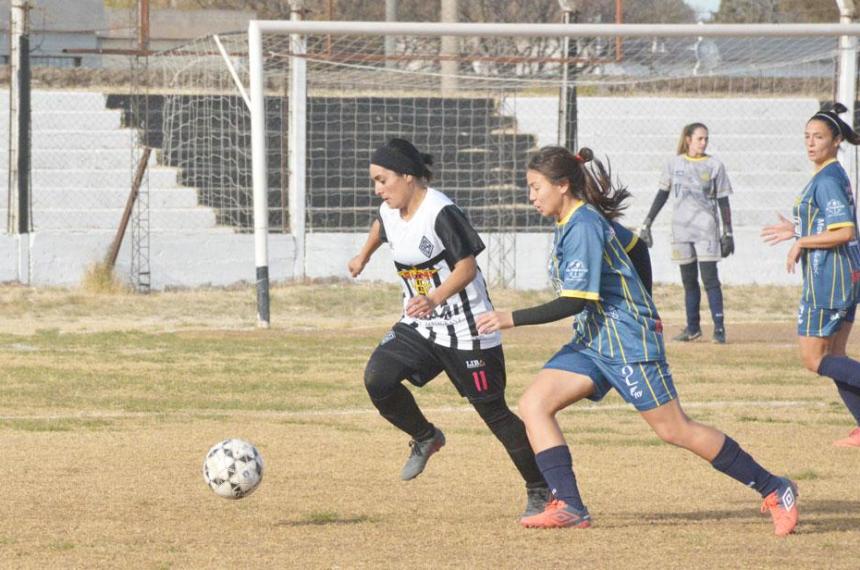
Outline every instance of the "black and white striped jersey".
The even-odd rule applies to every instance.
[[[426,295],[448,278],[457,262],[469,256],[476,256],[485,249],[484,244],[462,211],[445,194],[429,188],[423,201],[411,219],[403,220],[398,209],[393,209],[384,203],[380,206],[381,239],[389,244],[402,287],[404,311],[401,322],[415,329],[425,338],[441,346],[464,350],[475,350],[497,346],[502,342],[500,333],[479,336],[474,318],[481,313],[493,310],[483,276],[479,268],[476,277],[459,293],[451,296],[438,306],[428,318],[417,319],[407,316],[405,310],[409,299],[418,295]]]

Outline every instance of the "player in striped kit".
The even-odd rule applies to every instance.
[[[691,341],[701,337],[700,314],[701,291],[698,280],[698,270],[700,270],[714,325],[713,341],[719,343],[726,343],[722,291],[716,263],[734,252],[729,199],[732,189],[723,164],[716,158],[705,153],[708,143],[708,128],[700,122],[684,126],[679,143],[677,155],[667,165],[660,179],[659,190],[640,229],[640,236],[650,247],[652,243],[651,225],[671,193],[673,197],[672,238],[672,260],[679,264],[684,289],[687,325],[673,340]],[[722,221],[722,235],[720,231],[720,217]]]
[[[763,468],[732,439],[716,429],[691,420],[681,408],[666,359],[660,317],[653,302],[635,271],[609,220],[617,217],[629,193],[611,187],[609,173],[596,161],[596,176],[588,176],[585,163],[592,154],[584,148],[575,156],[560,147],[544,147],[528,162],[529,200],[542,215],[557,220],[550,274],[559,291],[559,298],[539,306],[512,312],[494,311],[478,317],[478,331],[487,335],[511,327],[551,322],[575,315],[573,338],[550,359],[520,399],[519,406],[539,466],[555,497],[542,514],[522,518],[521,524],[530,528],[590,527],[591,518],[581,498],[574,474],[571,456],[555,414],[583,398],[599,400],[613,388],[636,409],[662,440],[689,450],[706,460],[716,469],[759,492],[764,498],[762,512],[770,511],[777,536],[789,535],[797,526],[796,486],[786,478],[777,477]]]
[[[352,277],[359,275],[375,251],[385,242],[389,244],[403,293],[403,313],[399,322],[387,333],[371,356],[365,370],[365,385],[372,402],[386,420],[411,436],[411,453],[401,472],[402,480],[411,480],[423,471],[430,456],[446,444],[443,432],[425,418],[410,391],[401,383],[405,380],[421,387],[444,371],[463,397],[467,398],[496,437],[503,445],[526,483],[527,505],[523,517],[542,512],[548,498],[548,489],[537,466],[522,422],[508,407],[505,401],[506,373],[500,333],[478,335],[475,318],[493,308],[476,257],[486,247],[461,210],[444,194],[429,187],[431,157],[419,153],[411,143],[402,139],[393,139],[373,152],[369,169],[376,193],[383,201],[365,244],[348,265]]]
[[[860,247],[856,223],[856,208],[849,178],[837,159],[840,142],[847,141],[854,145],[860,144],[860,136],[837,115],[847,110],[838,102],[832,110],[817,113],[810,118],[805,129],[805,140],[808,157],[814,166],[815,174],[794,202],[793,222],[782,217],[780,223],[765,227],[762,232],[765,241],[773,245],[794,238],[795,242],[789,251],[786,264],[788,272],[794,272],[798,261],[802,262],[803,288],[798,314],[798,337],[802,359],[806,369],[834,380],[839,393],[857,425],[846,438],[833,442],[838,447],[860,447],[860,362],[846,356],[846,347],[855,317],[857,303],[860,299]]]

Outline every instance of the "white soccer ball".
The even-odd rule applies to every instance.
[[[264,467],[262,458],[257,449],[249,442],[239,439],[227,439],[216,444],[207,453],[203,466],[203,477],[209,487],[218,495],[227,499],[239,499],[247,496],[254,492],[262,480]]]

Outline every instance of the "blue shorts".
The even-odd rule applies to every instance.
[[[844,322],[853,323],[855,318],[856,305],[846,308],[838,309],[820,308],[814,307],[801,303],[798,310],[797,329],[798,336],[811,337],[829,337],[837,333]]]
[[[676,398],[677,394],[668,364],[665,360],[630,363],[617,363],[604,358],[594,351],[580,344],[570,343],[565,345],[545,364],[544,368],[561,370],[583,375],[589,377],[595,385],[594,393],[588,399],[598,402],[614,387],[626,402],[630,403],[639,411],[647,411],[658,407]]]

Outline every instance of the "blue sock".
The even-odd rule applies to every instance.
[[[846,356],[839,356],[827,355],[822,360],[818,369],[818,374],[829,377],[838,382],[844,384],[860,389],[860,362],[852,359]]]
[[[839,393],[848,409],[854,418],[857,424],[860,425],[860,389],[854,387],[850,385],[835,381]]]
[[[585,507],[580,496],[572,466],[572,459],[567,445],[561,445],[543,451],[536,454],[535,459],[546,482],[556,498],[561,500],[578,511],[585,512]]]
[[[700,314],[701,290],[697,284],[694,288],[685,287],[685,305],[687,321],[687,329],[692,332],[700,331]]]
[[[781,479],[773,475],[762,467],[731,438],[726,435],[724,445],[712,462],[712,466],[719,471],[731,477],[745,485],[752,487],[764,497],[777,490],[781,483]]]
[[[724,329],[723,298],[721,287],[714,287],[706,290],[710,309],[714,323],[715,329]]]

